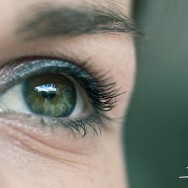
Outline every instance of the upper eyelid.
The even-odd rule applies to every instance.
[[[85,72],[87,75],[88,76],[92,76],[88,74],[84,67],[85,65],[85,63],[81,65],[65,60],[58,58],[51,57],[45,56],[35,56],[33,57],[22,57],[17,59],[13,59],[13,60],[7,63],[0,67],[0,78],[1,76],[0,85],[0,91],[1,93],[3,88],[11,87],[8,85],[12,84],[10,85],[17,84],[15,83],[21,80],[19,79],[24,79],[26,76],[26,74],[31,74],[38,70],[43,69],[43,70],[48,68],[51,67],[55,67],[55,66],[60,69],[62,69],[66,67],[67,64],[73,66],[70,68],[74,68],[75,73],[81,71],[81,70]],[[45,63],[46,67],[44,67],[44,63],[41,63],[47,60],[50,60],[50,63]],[[64,72],[66,75],[66,70],[65,68],[63,74]],[[90,79],[91,83],[93,79],[91,77]],[[33,70],[30,69],[33,68]],[[60,62],[61,60],[61,64]],[[11,74],[11,78],[10,76]]]
[[[91,65],[96,63],[92,60],[92,57],[87,54],[86,55],[85,57],[82,57],[73,50],[72,51],[70,44],[68,43],[72,40],[68,39],[67,41],[65,40],[60,41],[54,40],[52,41],[48,40],[44,42],[43,41],[33,42],[29,44],[30,43],[24,43],[17,49],[11,53],[11,51],[5,52],[5,56],[1,56],[0,59],[0,70],[8,64],[13,64],[18,63],[20,64],[21,62],[28,61],[28,59],[55,59],[67,61],[72,63],[77,64],[82,67],[82,63],[83,64],[87,63]],[[77,46],[79,45],[79,42],[77,42],[73,43]],[[63,42],[63,44],[60,43]]]

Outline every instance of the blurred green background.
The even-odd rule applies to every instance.
[[[139,27],[144,33],[144,37],[137,39],[136,43],[137,49],[137,74],[135,90],[133,94],[132,101],[126,118],[125,137],[127,164],[130,188],[188,188],[188,179],[179,179],[179,176],[188,176],[188,85],[188,0],[135,0],[135,12],[134,16]]]

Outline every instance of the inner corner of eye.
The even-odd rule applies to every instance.
[[[48,73],[40,75],[31,77],[26,80],[23,84],[22,91],[25,104],[26,103],[28,110],[34,114],[55,117],[74,117],[78,116],[86,111],[87,106],[86,101],[86,96],[83,90],[75,80],[64,75],[56,74],[46,74]]]

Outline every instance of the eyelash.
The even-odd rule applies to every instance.
[[[0,68],[0,75],[2,78],[0,85],[0,93],[2,93],[8,89],[12,86],[25,79],[31,76],[42,73],[58,73],[70,76],[77,81],[80,86],[85,90],[89,98],[89,101],[92,105],[94,112],[85,117],[78,119],[73,120],[66,118],[59,118],[39,116],[41,119],[41,125],[49,125],[51,126],[60,125],[71,130],[71,132],[77,131],[85,137],[88,131],[88,127],[92,128],[95,134],[101,133],[101,128],[105,125],[104,121],[108,120],[113,121],[110,117],[106,116],[104,112],[109,111],[117,105],[117,97],[123,93],[119,93],[119,89],[116,89],[116,83],[110,81],[110,78],[106,78],[106,74],[100,74],[96,72],[90,72],[86,62],[79,65],[72,62],[52,57],[33,56],[31,57],[22,57],[11,61],[5,65]],[[12,77],[7,79],[7,78],[11,72]]]

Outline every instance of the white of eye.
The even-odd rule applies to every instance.
[[[31,112],[23,96],[22,91],[23,83],[15,85],[11,89],[10,87],[7,91],[0,95],[0,112],[7,112],[11,111],[21,113],[33,114],[33,112]],[[90,105],[89,104],[88,97],[81,87],[73,80],[71,78],[71,80],[75,86],[76,90],[76,94],[77,98],[76,100],[76,104],[73,111],[72,112],[68,117],[72,118],[81,115],[83,112],[84,114],[86,110]]]

